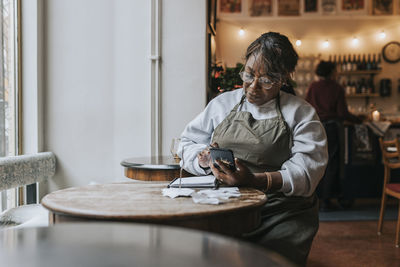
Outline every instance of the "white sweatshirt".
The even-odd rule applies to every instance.
[[[288,196],[310,196],[314,191],[324,173],[328,160],[327,141],[325,131],[320,121],[314,108],[301,98],[281,91],[280,94],[280,105],[282,114],[292,133],[293,137],[293,143],[291,149],[291,155],[289,159],[283,163],[280,172],[283,179],[283,187],[279,190]],[[197,155],[211,143],[212,137],[214,130],[227,116],[237,103],[239,103],[243,94],[243,89],[237,89],[237,90],[224,93],[213,99],[199,115],[187,125],[182,134],[178,154],[182,159],[182,147],[184,147],[184,169],[193,174],[198,175],[203,175],[207,173],[199,166],[198,162]],[[274,99],[260,106],[253,105],[246,100],[238,110],[250,112],[256,120],[276,117],[277,115],[275,103],[277,99]]]

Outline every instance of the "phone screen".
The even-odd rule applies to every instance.
[[[234,160],[234,156],[232,150],[228,149],[218,148],[212,148],[210,149],[210,153],[214,166],[219,169],[220,169],[219,165],[214,161],[219,160],[228,165],[231,170],[235,171],[236,169],[235,163]]]

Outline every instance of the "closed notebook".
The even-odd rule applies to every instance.
[[[176,178],[167,186],[170,187],[175,188],[179,188],[180,186],[183,188],[217,188],[219,183],[215,176],[211,175],[207,175],[209,176],[197,176],[180,178]]]

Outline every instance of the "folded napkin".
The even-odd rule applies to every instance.
[[[238,187],[223,187],[215,190],[211,189],[209,189],[201,190],[196,193],[191,194],[193,200],[195,203],[204,204],[218,204],[225,203],[230,198],[237,198],[241,196],[240,192]]]
[[[163,191],[162,192],[163,196],[167,196],[171,198],[175,198],[179,196],[189,197],[194,191],[193,189],[187,188],[165,188],[161,190]]]

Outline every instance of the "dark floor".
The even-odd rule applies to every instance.
[[[320,228],[314,240],[308,260],[307,267],[314,267],[318,266],[325,267],[339,267],[344,266],[359,267],[371,266],[375,267],[386,266],[391,267],[400,266],[400,248],[396,248],[394,244],[395,242],[396,220],[384,220],[383,233],[380,237],[377,234],[377,220],[366,220],[364,221],[338,221],[334,222],[328,221],[320,222]]]

